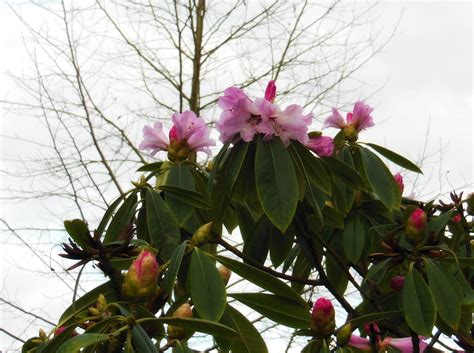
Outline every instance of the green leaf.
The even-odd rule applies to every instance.
[[[107,334],[89,333],[85,333],[74,337],[70,339],[59,347],[56,353],[74,353],[79,352],[80,349],[94,344],[108,340],[110,336]]]
[[[417,270],[411,267],[405,278],[404,286],[402,290],[403,304],[403,312],[407,323],[413,331],[420,335],[427,336],[431,334],[435,322],[436,314],[436,308],[432,293],[422,277]]]
[[[437,265],[427,258],[424,258],[426,271],[428,277],[429,285],[437,307],[437,310],[442,319],[451,327],[456,330],[457,330],[461,317],[461,305],[462,303],[457,294],[454,287],[450,284],[451,280],[450,276],[443,272]]]
[[[137,190],[135,190],[126,198],[121,206],[113,217],[106,231],[103,243],[105,244],[113,242],[119,239],[119,237],[124,230],[127,225],[130,224],[134,215],[138,201],[137,198]]]
[[[422,174],[422,172],[420,168],[412,162],[407,159],[404,157],[396,153],[381,146],[371,143],[364,143],[383,156],[391,161],[396,164],[408,170],[418,173]]]
[[[341,268],[341,264],[337,261],[335,257],[328,252],[326,254],[325,268],[329,282],[331,283],[331,285],[336,291],[339,295],[343,296],[347,288],[348,282],[348,277]]]
[[[82,220],[78,219],[68,220],[64,221],[64,226],[66,230],[73,240],[83,249],[88,249],[88,239],[91,239],[90,232],[86,223]]]
[[[238,333],[233,329],[219,323],[211,321],[201,319],[193,318],[183,318],[173,317],[171,318],[164,317],[160,318],[150,319],[152,321],[157,321],[165,323],[169,325],[177,326],[194,331],[205,333],[215,336],[227,338],[232,339],[239,339]]]
[[[243,249],[243,253],[263,265],[267,257],[269,249],[270,235],[273,225],[268,219],[265,215],[262,215],[253,228],[250,233],[246,237],[244,243]]]
[[[146,164],[140,167],[135,171],[139,172],[150,172],[159,171],[164,162],[162,161],[158,162],[155,162]]]
[[[174,287],[175,282],[183,257],[186,247],[186,242],[182,242],[174,251],[170,259],[170,264],[162,281],[160,285],[161,289],[167,294],[171,294]]]
[[[112,284],[109,280],[108,282],[102,284],[88,292],[78,299],[66,309],[60,317],[58,326],[64,326],[80,312],[95,304],[98,298],[99,294],[103,294],[106,298],[108,302],[112,302],[116,300],[116,295]]]
[[[305,305],[291,301],[290,301],[285,297],[269,294],[261,293],[236,293],[228,295],[258,312],[274,322],[293,328],[307,328],[310,324],[310,319],[309,308]]]
[[[288,152],[279,138],[274,138],[269,141],[258,140],[255,161],[255,174],[257,193],[264,211],[273,224],[283,232],[287,229],[291,222],[295,213],[298,200],[298,185],[295,170],[291,159]]]
[[[355,214],[350,217],[347,220],[343,235],[343,245],[344,253],[349,260],[353,263],[357,263],[361,255],[364,248],[366,235],[365,228],[359,216]]]
[[[99,237],[101,237],[109,221],[113,214],[113,213],[118,206],[127,195],[128,193],[122,195],[113,202],[108,208],[104,214],[104,215],[95,232]]]
[[[291,226],[285,233],[281,233],[276,227],[272,227],[270,234],[270,257],[273,265],[276,269],[284,262],[288,255],[291,250],[293,243],[294,239],[294,235],[291,231],[292,230]]]
[[[209,198],[206,194],[200,192],[187,189],[175,186],[166,185],[162,185],[158,188],[170,194],[175,196],[177,198],[182,202],[194,207],[207,210],[212,208]]]
[[[289,286],[272,275],[247,264],[235,260],[220,256],[215,256],[216,260],[243,278],[268,291],[278,295],[286,297],[298,303],[298,302],[303,304],[307,303]]]
[[[354,170],[351,166],[344,162],[334,157],[325,157],[323,159],[324,163],[329,170],[330,174],[332,174],[346,185],[347,185],[354,189],[364,190],[368,189],[365,182],[358,172]]]
[[[443,230],[446,225],[452,217],[452,216],[455,211],[456,210],[452,209],[447,212],[440,215],[430,220],[428,224],[428,230],[436,234]]]
[[[230,316],[235,329],[238,333],[242,341],[233,341],[231,349],[232,353],[268,353],[268,349],[266,346],[265,342],[257,330],[247,318],[238,311],[228,304],[226,310]]]
[[[179,188],[188,191],[195,191],[195,186],[192,173],[190,171],[190,167],[182,163],[176,163],[169,170],[165,185]],[[165,192],[165,199],[168,205],[179,225],[182,226],[191,215],[194,209],[192,205],[189,205],[186,201],[182,201],[182,196],[173,194],[173,192]],[[187,191],[185,196],[189,196]]]
[[[159,350],[156,348],[151,339],[145,331],[140,325],[134,325],[132,331],[132,341],[134,349],[138,352],[143,353],[159,353]]]
[[[296,166],[304,169],[304,173],[308,176],[309,181],[313,183],[319,189],[330,196],[332,187],[330,177],[323,162],[320,158],[315,157],[307,148],[300,143],[295,141],[292,141],[289,147],[290,154]]]
[[[401,195],[397,185],[396,184],[393,176],[384,163],[372,152],[367,149],[359,148],[359,149],[364,167],[369,183],[377,197],[383,202],[386,207],[390,210],[398,209],[400,205]]]
[[[180,241],[180,231],[173,215],[166,204],[157,191],[148,189],[146,199],[147,217],[147,221],[151,244],[160,251],[160,255],[166,262],[172,255],[174,250]]]
[[[402,310],[393,310],[395,311],[380,312],[359,316],[349,321],[351,324],[353,329],[360,327],[364,324],[366,323],[379,321],[391,317],[398,317],[402,314]]]
[[[195,248],[192,254],[188,277],[190,291],[192,300],[198,313],[203,319],[213,321],[218,321],[224,312],[226,304],[226,296],[225,285],[213,261],[210,260],[208,256],[197,248]]]

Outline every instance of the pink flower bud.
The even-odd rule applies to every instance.
[[[423,209],[417,208],[412,212],[407,221],[405,228],[406,239],[412,243],[418,243],[423,237],[427,222],[427,216]]]
[[[461,221],[462,219],[460,214],[459,213],[457,214],[452,217],[452,221],[456,223],[462,222]]]
[[[276,96],[276,86],[274,80],[270,80],[268,83],[268,84],[265,91],[265,99],[270,102],[274,102],[274,100]]]
[[[122,289],[125,296],[136,301],[142,301],[147,299],[155,293],[157,288],[157,282],[160,271],[156,258],[151,252],[143,250],[133,262],[125,276]]]
[[[397,275],[397,276],[392,277],[390,281],[390,287],[395,291],[400,291],[403,287],[404,285],[405,277]]]
[[[314,303],[311,315],[312,321],[312,326],[313,330],[317,336],[323,338],[327,338],[333,334],[335,329],[335,311],[331,301],[323,297],[321,297]]]
[[[400,173],[398,173],[394,175],[395,182],[397,185],[400,191],[400,194],[403,194],[404,188],[403,178]]]

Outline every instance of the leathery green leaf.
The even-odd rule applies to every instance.
[[[188,277],[191,296],[196,309],[199,314],[203,319],[213,321],[218,321],[224,312],[226,304],[226,294],[225,285],[214,263],[206,254],[195,248],[192,254]]]
[[[295,213],[298,200],[298,183],[293,163],[288,152],[279,138],[274,138],[269,141],[258,140],[255,161],[255,173],[257,193],[263,209],[266,214],[273,224],[283,232],[287,229],[291,222]]]
[[[405,278],[404,286],[402,290],[403,306],[403,312],[407,323],[413,331],[420,335],[427,336],[431,334],[435,322],[436,314],[436,307],[431,290],[427,285],[422,277],[417,270],[411,267]]]

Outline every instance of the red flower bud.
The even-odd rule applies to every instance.
[[[397,275],[397,276],[392,277],[390,281],[390,287],[395,291],[400,291],[403,287],[404,285],[405,277]]]
[[[412,212],[407,221],[405,228],[406,239],[412,243],[418,243],[423,237],[427,222],[427,216],[423,209],[417,208]]]
[[[398,173],[394,175],[395,182],[397,185],[400,191],[400,194],[403,194],[404,188],[403,178],[400,173]]]
[[[265,91],[265,99],[270,102],[273,102],[276,96],[276,87],[275,82],[274,80],[270,80],[268,83],[268,84]]]
[[[158,276],[160,271],[156,258],[151,252],[143,250],[130,267],[125,277],[122,289],[125,296],[131,299],[138,301],[146,300],[156,292]]]
[[[335,329],[335,311],[331,301],[325,298],[321,297],[314,303],[311,315],[312,321],[312,328],[316,336],[323,338],[327,338],[333,334]]]

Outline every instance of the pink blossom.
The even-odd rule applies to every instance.
[[[196,151],[201,151],[209,153],[208,147],[215,145],[215,141],[209,138],[210,132],[203,119],[197,118],[194,112],[190,111],[186,111],[182,113],[175,113],[172,115],[173,127],[170,129],[168,138],[165,134],[161,122],[157,122],[151,127],[146,125],[143,129],[144,138],[138,147],[143,150],[150,150],[150,154],[153,156],[159,151],[170,151],[170,145],[174,145],[173,147],[176,151],[184,147],[189,151],[183,154]]]
[[[283,111],[278,111],[272,116],[269,119],[272,129],[271,133],[266,135],[267,139],[270,135],[279,136],[286,148],[288,146],[291,140],[296,140],[303,144],[306,144],[308,140],[307,130],[313,118],[312,114],[303,115],[303,110],[301,106],[294,104],[289,106]]]
[[[399,189],[401,194],[403,194],[404,188],[403,178],[400,173],[398,173],[394,175],[395,182],[397,185]]]
[[[321,157],[328,157],[333,155],[334,151],[334,142],[332,138],[327,136],[318,136],[316,137],[310,138],[306,144],[307,147]]]
[[[351,335],[351,337],[348,343],[348,347],[349,346],[359,349],[363,351],[372,351],[372,349],[371,344],[369,339],[365,338],[355,335]]]
[[[169,134],[170,140],[171,143],[184,141],[188,144],[189,148],[194,151],[201,151],[209,154],[210,152],[208,148],[215,145],[215,141],[209,138],[210,131],[202,118],[197,118],[194,112],[190,111],[186,111],[182,113],[174,113],[172,116],[172,120],[174,125]]]
[[[265,91],[265,98],[267,101],[274,102],[274,100],[276,96],[276,87],[275,82],[274,80],[270,80],[267,85],[267,87]]]
[[[272,104],[276,94],[276,86],[274,81],[270,81],[265,92],[265,98],[258,98],[252,101],[247,97],[243,91],[235,87],[230,87],[224,91],[224,96],[219,98],[218,104],[223,110],[220,118],[216,125],[220,133],[220,140],[223,142],[229,142],[238,133],[244,141],[249,142],[254,139],[255,134],[263,134],[265,140],[269,140],[274,136],[278,136],[282,141],[285,146],[289,146],[290,140],[297,140],[304,144],[307,142],[307,129],[313,118],[312,114],[304,115],[301,107],[297,105],[290,105],[285,110],[281,110],[279,106]]]
[[[369,127],[374,126],[373,120],[370,115],[373,110],[369,105],[367,105],[360,101],[359,101],[354,104],[353,112],[348,112],[346,116],[346,122],[343,118],[337,109],[335,108],[332,109],[332,114],[326,118],[323,128],[331,127],[336,128],[342,129],[348,126],[354,126],[357,132],[367,129]]]
[[[144,140],[139,144],[139,149],[144,150],[148,149],[151,150],[150,153],[153,157],[159,150],[167,150],[169,143],[168,139],[163,131],[163,128],[161,122],[155,122],[154,127],[146,126],[143,129]]]
[[[384,350],[388,345],[398,350],[402,353],[413,353],[413,346],[412,337],[396,338],[386,337],[382,342],[380,346]],[[424,341],[425,337],[419,336],[419,351],[422,352],[425,350],[428,344]]]

